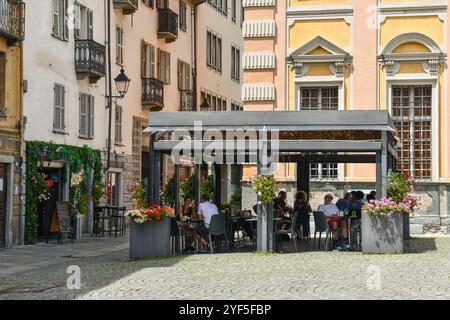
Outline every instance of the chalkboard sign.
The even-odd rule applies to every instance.
[[[61,241],[61,234],[71,234],[71,238],[73,241],[73,232],[71,224],[70,207],[69,202],[58,201],[56,204],[51,224],[49,233],[58,233],[59,235],[58,240]],[[48,243],[48,236],[47,241]]]

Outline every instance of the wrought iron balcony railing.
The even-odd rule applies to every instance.
[[[161,110],[164,106],[164,83],[156,78],[142,78],[142,105],[149,105],[151,110]]]
[[[196,111],[192,108],[194,108],[193,99],[193,91],[189,90],[181,90],[180,93],[180,111]]]
[[[9,44],[12,44],[18,41],[23,41],[25,34],[25,3],[20,0],[0,0],[0,35],[6,38]]]
[[[122,9],[123,14],[126,15],[132,14],[136,11],[138,10],[139,2],[138,0],[113,0],[113,5],[115,9]]]
[[[158,37],[166,39],[166,42],[171,42],[175,41],[178,37],[178,15],[170,9],[166,8],[159,8],[158,11]]]
[[[105,76],[105,61],[106,51],[104,46],[92,40],[81,40],[77,39],[75,42],[75,69],[77,73],[81,75],[81,77],[88,75],[91,83],[97,82],[100,78]]]

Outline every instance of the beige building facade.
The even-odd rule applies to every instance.
[[[448,76],[447,58],[448,48],[448,1],[348,0],[301,0],[279,1],[259,0],[249,2],[245,14],[245,21],[252,33],[245,38],[245,56],[269,55],[271,45],[275,63],[261,70],[254,67],[244,69],[244,109],[297,110],[388,110],[396,124],[400,139],[398,151],[399,155],[398,169],[412,174],[417,182],[417,193],[421,197],[422,207],[412,221],[414,231],[446,229],[450,222],[448,215],[450,204],[447,194],[450,189],[449,180],[449,157]],[[322,201],[324,192],[332,192],[341,197],[345,191],[360,189],[366,192],[374,189],[375,166],[359,164],[325,164],[311,164],[310,175],[313,180],[312,205],[316,206]],[[295,165],[291,164],[278,170],[279,179],[286,181],[286,188],[294,193]],[[278,80],[275,75],[283,75]]]

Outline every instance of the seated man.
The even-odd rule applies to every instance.
[[[294,212],[292,208],[288,206],[287,207],[286,197],[287,199],[287,194],[285,191],[281,191],[278,193],[278,197],[274,199],[274,212],[276,213],[276,217],[280,218],[284,217],[287,213],[293,214]]]
[[[199,205],[197,218],[203,220],[203,223],[199,224],[197,229],[201,240],[204,245],[208,245],[209,241],[208,237],[209,231],[209,227],[211,220],[212,216],[219,214],[217,206],[209,201],[209,196],[204,193],[201,197],[201,201]]]
[[[349,207],[351,203],[352,198],[352,194],[348,192],[347,192],[344,197],[345,198],[339,199],[336,203],[336,205],[340,211],[350,210],[349,209]]]
[[[348,241],[348,237],[347,222],[339,217],[339,208],[332,202],[333,198],[333,194],[326,194],[324,198],[324,204],[318,206],[318,210],[323,212],[327,218],[329,226],[333,231],[334,246],[333,250],[342,250],[342,245],[349,247]],[[342,229],[344,238],[344,244],[341,244],[337,232],[336,232],[341,225]]]

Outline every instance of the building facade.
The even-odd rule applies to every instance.
[[[400,138],[398,152],[399,158],[398,169],[411,174],[417,182],[416,193],[420,196],[422,204],[421,209],[412,220],[414,232],[442,228],[447,229],[450,222],[448,215],[450,204],[448,196],[449,186],[449,157],[448,76],[447,60],[448,44],[448,1],[340,0],[308,0],[272,1],[248,1],[251,5],[246,8],[244,24],[251,25],[255,37],[245,39],[245,53],[259,47],[267,51],[269,41],[281,38],[279,51],[274,50],[276,63],[272,73],[282,75],[281,83],[271,82],[271,76],[257,74],[254,69],[244,72],[244,81],[249,89],[244,89],[245,109],[265,107],[282,110],[388,110],[393,118]],[[374,189],[375,165],[319,163],[311,164],[310,171],[314,189],[311,202],[315,207],[321,201],[325,192],[332,192],[341,197],[345,191],[359,189],[369,191]],[[287,189],[294,191],[288,180],[295,179],[295,165],[291,164],[282,169]],[[281,13],[284,18],[276,19],[275,13]]]
[[[29,164],[36,160],[43,174],[51,180],[53,184],[48,200],[38,204],[34,213],[27,209],[28,224],[37,219],[30,228],[37,230],[37,239],[43,239],[47,234],[56,201],[69,201],[71,197],[71,177],[78,172],[72,172],[70,160],[62,158],[52,161],[43,161],[42,156],[50,153],[52,146],[60,146],[56,152],[68,155],[73,148],[88,147],[100,153],[103,167],[109,169],[105,172],[96,172],[91,168],[85,172],[88,192],[92,194],[92,182],[95,174],[101,174],[108,183],[107,203],[119,206],[127,204],[125,183],[131,179],[132,160],[131,153],[127,154],[116,144],[112,143],[109,168],[106,162],[108,150],[108,128],[109,122],[108,95],[117,96],[115,86],[110,93],[107,83],[108,70],[107,37],[107,2],[99,0],[47,0],[43,1],[26,1],[27,9],[27,32],[29,36],[25,42],[24,65],[24,78],[28,88],[24,94],[25,140],[28,147],[25,161]],[[90,195],[88,209],[81,222],[83,231],[91,233],[93,226],[93,201]],[[37,144],[41,149],[38,155],[29,147]],[[118,127],[116,119],[112,117],[112,130]],[[112,3],[110,14],[114,14]],[[27,242],[33,241],[27,236]]]
[[[23,146],[22,142],[23,126],[22,114],[23,70],[23,42],[25,34],[24,26],[25,20],[25,4],[21,1],[0,0],[0,7],[0,248],[20,244],[20,211],[19,207],[20,185],[20,174],[23,156]]]

